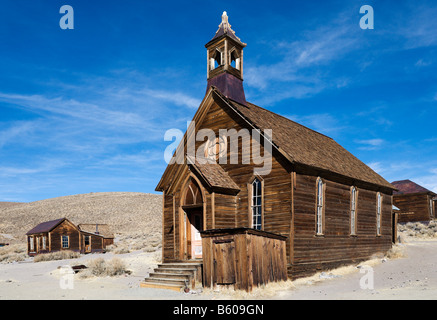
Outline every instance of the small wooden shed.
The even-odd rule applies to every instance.
[[[392,185],[397,188],[393,195],[393,204],[399,208],[398,217],[398,222],[402,223],[407,222],[417,222],[419,221],[426,222],[436,218],[435,213],[435,203],[434,199],[437,194],[410,180],[402,180],[393,182]]]
[[[263,231],[247,228],[234,228],[232,229],[225,229],[209,230],[201,232],[203,252],[203,279],[205,287],[215,288],[219,285],[226,286],[232,286],[237,290],[242,290],[251,291],[254,286],[257,287],[272,282],[287,281],[286,237]]]

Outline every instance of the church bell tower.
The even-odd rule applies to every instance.
[[[243,85],[243,49],[247,46],[235,34],[228,21],[228,17],[225,11],[222,16],[222,20],[218,30],[212,40],[208,42],[205,46],[207,50],[207,91],[212,86],[216,87],[224,96],[241,104],[246,105],[246,100]]]

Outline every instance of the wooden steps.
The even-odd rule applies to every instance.
[[[149,277],[145,278],[143,282],[140,283],[140,287],[145,288],[153,288],[168,289],[178,291],[185,288],[194,289],[196,286],[196,282],[202,284],[202,265],[201,261],[188,261],[186,262],[179,262],[159,264],[157,268],[155,268],[153,272],[149,274]]]

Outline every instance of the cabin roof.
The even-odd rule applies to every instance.
[[[101,236],[105,238],[114,238],[114,234],[112,233],[111,229],[107,224],[91,223],[82,223],[77,225],[80,231],[93,234],[99,236]]]
[[[88,233],[95,235],[101,236],[105,238],[114,238],[114,235],[107,224],[79,224],[78,227],[80,231]]]
[[[393,185],[399,190],[394,192],[394,195],[410,194],[423,193],[429,193],[433,195],[437,195],[435,193],[423,187],[412,181],[407,179],[408,180],[403,180],[392,182],[392,186]]]
[[[68,220],[65,218],[60,218],[62,219],[58,219],[41,223],[36,226],[25,234],[28,235],[40,233],[49,232],[52,230],[61,223],[66,220]]]

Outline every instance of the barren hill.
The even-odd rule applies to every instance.
[[[76,224],[85,223],[93,223],[108,224],[115,234],[129,235],[133,234],[161,232],[162,196],[153,194],[122,192],[110,192],[108,193],[98,193],[82,194],[49,199],[30,203],[0,203],[0,237],[5,238],[12,236],[18,241],[24,241],[24,234],[39,223],[64,217]]]

